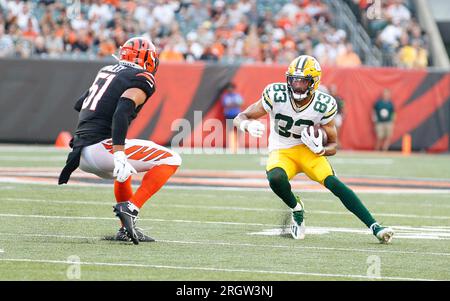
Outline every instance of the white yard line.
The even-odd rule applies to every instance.
[[[218,206],[196,205],[174,204],[156,204],[155,207],[172,208],[206,209],[207,210],[219,210],[242,211],[267,212],[288,212],[282,209],[260,208],[253,207],[251,208],[247,207],[229,206]],[[30,202],[45,203],[71,205],[91,205],[108,206],[113,204],[111,202],[83,201],[69,200],[65,201],[36,199],[16,198],[2,198],[0,201],[9,201]],[[450,216],[436,216],[420,215],[408,214],[386,213],[376,213],[372,213],[377,216],[384,217],[416,218],[423,219],[450,220]],[[337,215],[351,215],[351,212],[315,210],[307,210],[308,213],[314,214]]]
[[[431,219],[442,220],[450,220],[450,216],[430,216],[422,215],[404,214],[384,213],[379,213],[373,212],[373,216],[374,215],[381,217],[391,217],[412,218]],[[309,211],[313,214],[318,214],[339,215],[350,215],[353,213],[348,212],[344,212],[328,211],[320,210],[316,211],[312,210],[313,211]],[[307,208],[306,210],[307,214],[308,212]]]
[[[269,224],[253,223],[230,222],[216,221],[203,221],[181,220],[176,220],[156,219],[140,218],[139,221],[165,222],[189,223],[203,224],[224,225],[228,225],[251,226],[263,226],[276,227],[280,225]],[[79,216],[59,216],[37,215],[33,215],[11,214],[7,214],[1,213],[0,215],[1,217],[24,218],[29,218],[52,219],[59,219],[78,220],[76,219],[83,220],[117,220],[117,218],[109,217],[101,217]]]
[[[393,227],[396,233],[395,235],[396,239],[402,238],[407,239],[416,239],[441,240],[450,240],[450,231],[447,229],[436,229],[432,230],[428,229],[421,229],[413,230],[416,228],[398,227]],[[369,233],[363,230],[355,229],[342,228],[328,227],[306,227],[306,235],[323,235],[328,234],[331,232],[348,233],[352,233],[363,234],[368,235]],[[261,231],[248,233],[250,235],[275,236],[285,235],[289,235],[289,229],[284,228],[277,227],[279,228],[265,229]]]
[[[239,243],[235,243],[219,241],[196,241],[164,240],[157,239],[157,242],[165,243],[180,244],[214,245],[236,247],[248,247],[253,248],[257,247],[262,248],[288,249],[307,250],[330,251],[334,252],[338,251],[341,252],[374,253],[401,254],[407,254],[417,256],[419,255],[424,256],[450,256],[450,253],[432,252],[402,251],[375,249],[342,248],[328,247],[297,246],[287,245],[265,244]],[[66,239],[75,239],[98,240],[102,240],[102,237],[90,236],[66,235],[44,234],[21,233],[20,237],[44,237]],[[11,233],[0,233],[3,236],[16,236],[19,234]]]
[[[381,190],[377,189],[359,190],[357,187],[353,190],[359,194],[373,194],[382,195],[386,194],[390,195],[397,194],[401,195],[422,194],[428,195],[433,194],[438,194],[448,196],[450,196],[450,189],[399,189]],[[234,191],[257,192],[272,192],[270,188],[256,188],[234,187],[204,186],[192,186],[172,185],[171,184],[164,186],[164,189],[173,190],[215,191]],[[33,180],[25,180],[12,177],[0,177],[0,183],[7,183],[25,185],[39,185],[57,187],[56,179],[49,179],[44,182],[37,182]],[[111,188],[113,187],[112,183],[75,183],[76,179],[71,181],[71,188],[76,186],[80,187]],[[316,193],[325,193],[330,194],[329,191],[322,189],[295,189],[294,192],[305,193],[313,192]],[[64,186],[59,188],[64,190]]]
[[[416,281],[440,281],[437,279],[410,278],[408,277],[382,277],[376,278],[365,275],[342,274],[320,273],[315,273],[295,271],[279,271],[265,270],[243,269],[218,268],[210,267],[177,266],[163,265],[142,264],[128,263],[119,263],[97,262],[79,262],[80,265],[102,266],[125,267],[140,268],[163,269],[190,270],[220,272],[243,273],[248,273],[269,274],[306,276],[329,277],[374,280],[372,279],[383,280],[393,280]],[[32,259],[20,258],[4,259],[0,258],[0,261],[19,262],[45,263],[56,264],[62,264],[73,265],[73,261],[38,259]]]
[[[227,246],[236,247],[236,246],[253,248],[258,247],[264,248],[287,249],[307,250],[330,251],[334,252],[338,251],[343,252],[381,253],[396,254],[400,254],[407,255],[405,254],[428,256],[450,256],[450,253],[430,252],[401,251],[380,250],[376,249],[368,249],[346,248],[323,247],[301,246],[283,245],[279,245],[269,244],[271,245],[263,244],[239,243],[220,242],[210,241],[184,241],[162,240],[158,240],[158,241],[167,243],[186,244],[218,245],[223,246]]]
[[[423,229],[418,227],[414,228],[403,226],[398,227],[392,226],[397,231],[396,238],[413,239],[433,239],[438,240],[445,239],[449,239],[450,235],[450,230],[446,228],[427,228]],[[243,226],[252,226],[269,227],[272,229],[266,229],[258,232],[248,233],[255,235],[279,235],[280,225],[268,224],[235,222],[215,221],[203,221],[183,220],[151,219],[143,218],[139,221],[146,221],[168,223],[180,223],[203,224],[219,226],[220,225]],[[116,220],[116,218],[110,217],[69,216],[57,216],[35,215],[7,214],[0,214],[0,217],[21,218],[61,219],[68,220]],[[343,228],[337,227],[308,227],[309,234],[326,234],[330,232],[347,233],[354,233],[366,235],[370,234],[370,231],[366,229]]]

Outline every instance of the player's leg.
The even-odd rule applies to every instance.
[[[266,168],[266,173],[269,184],[274,193],[283,200],[283,201],[288,207],[292,209],[297,206],[297,200],[291,189],[291,186],[289,180],[297,174],[295,162],[292,162],[290,158],[286,154],[284,150],[275,150],[270,153],[267,163]]]
[[[140,209],[148,199],[162,187],[176,170],[181,163],[181,157],[173,151],[149,141],[137,139],[126,140],[125,148],[125,152],[128,158],[128,162],[139,172],[146,172],[140,185],[135,194],[132,193],[131,184],[131,177],[124,183],[115,182],[115,195],[118,203],[115,207],[115,211],[119,216],[124,227],[129,229],[133,238],[139,237],[139,240],[154,241],[150,238],[146,239],[139,230],[134,228],[137,215]],[[112,152],[112,145],[110,140],[106,140],[99,143],[87,147],[83,149],[80,165],[81,169],[87,172],[93,173],[103,178],[113,178],[112,173],[114,166],[114,162]]]
[[[117,203],[122,202],[130,200],[133,194],[132,185],[132,178],[131,176],[124,182],[120,182],[116,180],[114,182],[114,193]]]
[[[176,171],[181,164],[181,157],[176,152],[152,142],[138,139],[134,139],[130,140],[127,140],[127,147],[141,146],[142,148],[134,152],[128,156],[128,162],[139,172],[146,172],[139,187],[130,199],[130,202],[140,209],[168,180]]]
[[[289,180],[297,174],[296,164],[289,157],[286,150],[280,150],[278,151],[274,151],[270,153],[266,168],[266,172],[270,187],[275,194],[282,199],[285,204],[291,209],[293,213],[292,217],[291,234],[295,239],[303,239],[305,234],[304,211],[304,206],[300,199],[293,194]]]
[[[117,203],[123,202],[127,202],[131,198],[133,194],[132,185],[132,178],[131,176],[124,182],[120,182],[116,180],[114,182],[114,192]],[[122,223],[121,226],[116,234],[114,239],[118,241],[130,241],[130,240],[126,232],[126,230]]]
[[[311,179],[320,183],[330,190],[333,194],[339,198],[345,207],[362,221],[373,233],[381,242],[386,243],[390,241],[393,234],[392,229],[380,226],[373,217],[369,211],[353,191],[336,177],[332,168],[328,161],[325,157],[316,155],[309,150],[305,149],[301,156],[302,160],[302,167],[305,174]]]
[[[181,158],[178,154],[171,150],[156,144],[152,142],[138,139],[126,140],[126,154],[129,149],[128,162],[139,172],[146,172],[139,187],[126,204],[117,205],[123,207],[125,206],[136,217],[143,206],[168,180],[175,172],[181,164]],[[136,230],[139,241],[149,241],[142,236],[142,231]]]
[[[325,179],[323,184],[336,196],[339,198],[346,208],[359,218],[373,233],[382,243],[386,243],[390,242],[394,233],[389,227],[384,227],[377,223],[369,211],[364,205],[357,195],[347,186],[342,182],[334,175],[328,175]]]
[[[92,173],[104,179],[112,179],[113,177],[114,162],[112,152],[112,141],[107,139],[96,144],[88,146],[83,149],[80,161],[80,169],[86,172]],[[117,203],[123,203],[123,206],[132,197],[133,193],[131,185],[132,180],[131,177],[122,183],[114,180],[114,193]],[[127,233],[125,225],[121,220],[121,226],[115,236],[114,240],[125,241],[130,241],[129,234]],[[128,219],[126,224],[133,225],[134,221],[133,222],[134,217],[131,213],[126,215]],[[139,234],[135,233],[133,234],[136,236]]]

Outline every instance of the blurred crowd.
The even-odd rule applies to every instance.
[[[346,33],[333,27],[330,23],[331,15],[327,6],[321,0],[266,1],[247,0],[235,1],[169,0],[147,1],[94,0],[90,1],[38,1],[0,0],[0,56],[83,57],[92,58],[107,57],[116,52],[119,46],[131,36],[142,35],[150,37],[160,49],[160,61],[187,61],[206,60],[230,63],[255,62],[276,63],[288,63],[300,53],[316,56],[322,64],[352,66],[361,64],[360,58],[353,50],[351,44],[346,42]]]
[[[0,56],[67,58],[106,58],[116,53],[119,47],[130,37],[142,35],[151,38],[159,49],[161,61],[188,61],[204,60],[231,63],[258,62],[287,64],[300,54],[314,55],[323,65],[357,66],[363,63],[347,39],[346,32],[332,26],[332,15],[328,6],[321,0],[186,0],[129,1],[111,0],[65,0],[60,1],[44,0],[37,1],[0,0]],[[415,36],[420,29],[410,16],[393,9],[388,9],[387,17],[381,21],[389,23],[381,29],[377,41],[384,51],[399,53],[399,62],[406,66],[411,62],[412,48],[423,45],[424,39],[414,40]],[[416,68],[416,59],[411,65]]]
[[[423,68],[429,65],[428,41],[424,31],[414,17],[411,0],[347,0],[353,7],[356,14],[364,25],[371,36],[374,42],[383,51],[383,65],[410,68]]]

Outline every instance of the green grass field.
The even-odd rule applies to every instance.
[[[307,210],[307,235],[305,240],[296,241],[285,235],[276,234],[288,213],[284,204],[271,192],[265,189],[217,189],[209,187],[165,187],[144,206],[138,224],[159,242],[136,245],[105,240],[117,231],[119,222],[112,212],[114,201],[112,186],[91,184],[87,186],[22,183],[0,175],[0,280],[69,280],[74,274],[74,259],[81,261],[79,279],[84,280],[369,280],[377,270],[382,280],[450,280],[450,190],[433,190],[417,192],[400,191],[373,193],[358,193],[377,220],[394,228],[397,232],[391,245],[381,245],[357,218],[347,212],[339,200],[328,192],[299,191]],[[344,176],[386,178],[441,180],[446,183],[450,182],[450,155],[423,155],[402,157],[397,154],[385,155],[374,153],[351,153],[347,152],[330,159],[338,175]],[[63,167],[66,151],[50,147],[0,146],[0,169],[17,167],[44,168]],[[261,155],[183,155],[182,170],[263,170]]]

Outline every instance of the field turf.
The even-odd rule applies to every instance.
[[[348,212],[337,198],[325,190],[297,190],[306,205],[307,236],[305,240],[296,241],[278,232],[285,222],[287,211],[285,205],[267,188],[218,187],[169,185],[165,187],[144,206],[138,225],[156,239],[157,243],[142,243],[138,246],[108,240],[117,230],[119,224],[111,209],[115,202],[111,182],[66,185],[62,186],[45,182],[32,184],[28,181],[18,181],[4,173],[0,177],[0,280],[66,280],[75,278],[82,280],[372,280],[450,280],[450,189],[427,189],[427,183],[450,184],[450,156],[419,154],[403,157],[395,152],[390,154],[343,152],[330,160],[339,176],[348,177],[424,181],[423,187],[417,191],[399,190],[361,191],[357,193],[378,221],[394,228],[397,232],[391,245],[381,245],[357,218]],[[0,171],[23,168],[55,171],[64,165],[66,150],[57,150],[52,147],[0,146]],[[215,170],[263,171],[264,155],[198,155],[183,155],[183,165],[180,171]],[[73,268],[78,261],[81,265],[79,270]],[[49,177],[56,183],[52,173]]]

